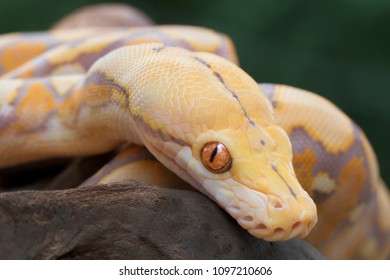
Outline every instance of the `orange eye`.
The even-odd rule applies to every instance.
[[[226,171],[231,168],[232,160],[231,156],[229,152],[225,146],[221,143],[214,141],[212,142],[206,143],[203,147],[201,151],[201,157],[203,164],[206,168],[212,172],[217,173],[221,173]]]

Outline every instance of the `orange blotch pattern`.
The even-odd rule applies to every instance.
[[[56,107],[56,102],[50,91],[43,84],[39,83],[33,83],[28,87],[27,92],[23,98],[20,102],[16,111],[16,116],[19,120],[14,124],[13,128],[22,133],[26,132],[30,132],[35,130],[40,127],[47,118],[50,112],[52,112]]]
[[[347,221],[351,212],[357,204],[359,193],[364,184],[365,179],[367,175],[364,166],[364,162],[362,158],[353,158],[350,162],[341,169],[339,178],[338,178],[336,183],[337,187],[335,191],[332,195],[332,199],[328,199],[317,205],[319,215],[318,224],[308,239],[312,242],[318,243],[321,240],[325,240],[331,236],[334,231],[342,222]],[[321,232],[321,234],[317,234],[316,232]]]
[[[86,88],[86,95],[85,97],[86,105],[92,107],[98,107],[106,105],[111,99],[112,94],[110,86],[107,84],[99,85],[92,83],[90,83]]]
[[[44,52],[47,47],[45,43],[30,44],[24,43],[20,43],[4,51],[1,55],[1,64],[3,68],[3,72],[6,73],[14,69],[29,60]]]
[[[294,154],[293,159],[293,164],[296,175],[303,188],[307,191],[310,196],[313,197],[313,191],[311,187],[314,179],[312,174],[311,171],[318,160],[317,159],[313,151],[309,148],[308,148],[302,153],[298,154]]]
[[[73,91],[71,95],[66,98],[59,107],[58,109],[59,113],[59,116],[63,124],[67,126],[67,127],[71,127],[75,125],[81,108],[82,102],[82,93],[81,86],[79,86]]]
[[[367,174],[365,169],[364,162],[363,158],[359,158],[355,157],[343,168],[341,169],[339,181],[338,185],[346,192],[358,194],[363,186],[364,183],[367,177]]]

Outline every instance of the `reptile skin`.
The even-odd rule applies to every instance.
[[[0,168],[53,157],[71,157],[96,154],[114,149],[125,143],[132,144],[84,184],[118,181],[131,178],[166,187],[186,188],[190,185],[208,196],[235,218],[239,224],[253,235],[271,241],[284,240],[296,237],[305,238],[329,258],[386,258],[390,250],[390,221],[386,218],[390,210],[390,201],[385,184],[380,178],[375,155],[363,132],[343,113],[326,99],[312,93],[287,86],[272,84],[258,84],[236,65],[238,60],[231,40],[226,36],[208,29],[188,26],[157,26],[130,28],[96,28],[2,35],[0,41]],[[223,169],[212,170],[204,160],[204,148],[211,143],[220,143],[224,149],[215,148],[207,158],[212,164],[215,157]]]

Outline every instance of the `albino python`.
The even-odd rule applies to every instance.
[[[295,237],[305,238],[327,257],[341,259],[352,258],[377,259],[389,257],[390,248],[390,201],[387,189],[379,174],[375,155],[363,132],[342,112],[334,105],[318,95],[288,86],[272,84],[258,84],[237,66],[237,57],[231,40],[226,36],[205,28],[185,26],[119,27],[73,28],[62,22],[57,29],[48,32],[7,34],[0,36],[0,168],[53,157],[74,157],[101,153],[120,147],[121,153],[83,184],[88,185],[122,180],[131,178],[165,187],[188,188],[188,184],[210,197],[224,209],[254,236],[270,241],[286,240]]]

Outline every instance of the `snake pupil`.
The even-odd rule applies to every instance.
[[[206,143],[203,147],[201,151],[201,158],[204,166],[210,171],[216,173],[221,173],[226,171],[231,168],[232,159],[228,150],[223,144],[219,142],[214,141],[212,142]]]
[[[210,161],[211,163],[214,161],[216,154],[217,156],[218,150],[219,145],[218,145],[214,148],[213,152],[210,157]]]

